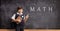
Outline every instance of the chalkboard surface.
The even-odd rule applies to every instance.
[[[24,11],[25,14],[29,13],[29,17],[30,16],[28,20],[25,25],[25,28],[33,28],[33,29],[37,28],[35,29],[40,28],[46,28],[44,29],[53,28],[60,28],[60,1],[58,0],[1,0],[0,13],[0,28],[15,28],[11,26],[11,20],[10,19],[13,14],[16,13],[17,7],[18,7],[22,6],[24,10]]]

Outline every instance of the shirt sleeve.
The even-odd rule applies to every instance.
[[[13,14],[13,17],[12,15],[11,19],[15,19],[16,14]]]

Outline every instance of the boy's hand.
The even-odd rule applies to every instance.
[[[28,19],[29,17],[29,14],[26,15],[24,21],[25,19],[25,23]]]
[[[27,13],[26,18],[29,18],[29,14],[28,15]]]

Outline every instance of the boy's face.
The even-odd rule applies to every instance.
[[[21,13],[23,12],[23,9],[19,9],[18,12]]]

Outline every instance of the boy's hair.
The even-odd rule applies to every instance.
[[[18,11],[20,9],[24,9],[22,7],[18,7],[17,10]]]

